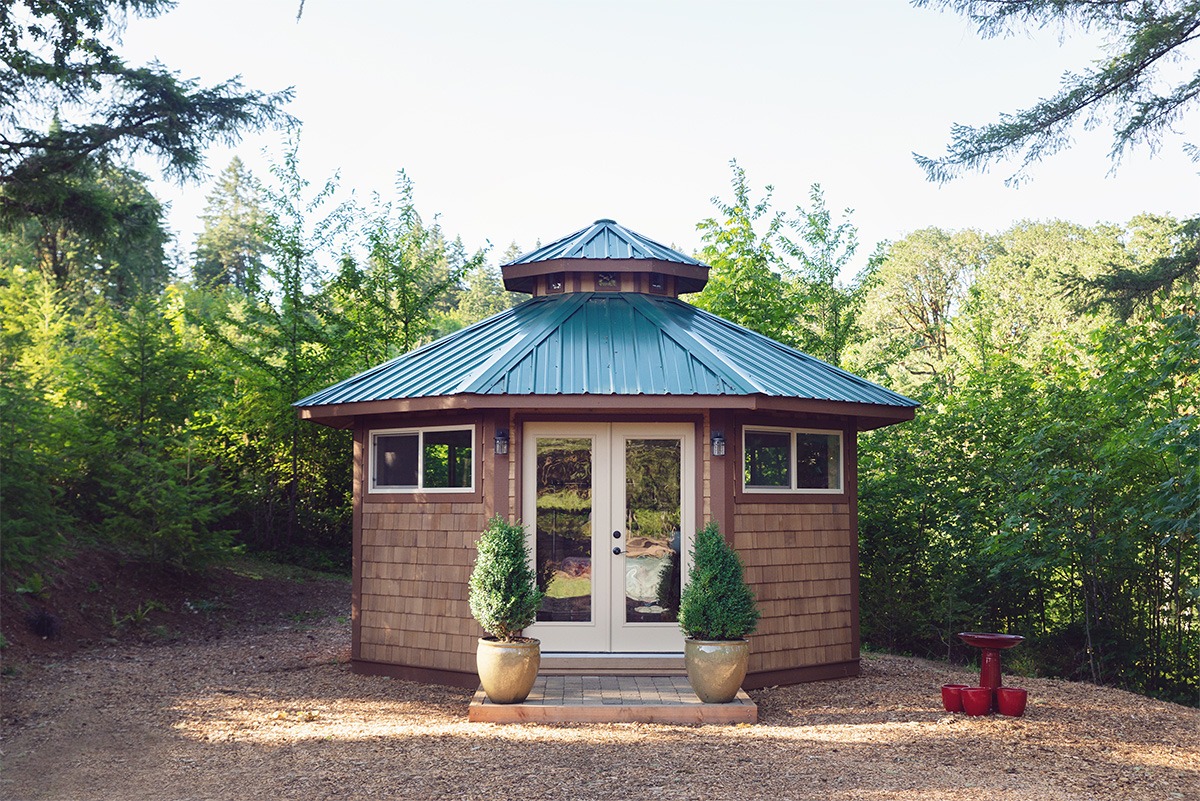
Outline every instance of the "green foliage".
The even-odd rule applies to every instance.
[[[61,504],[72,463],[71,453],[76,417],[63,399],[68,353],[64,345],[75,331],[61,292],[33,269],[0,260],[0,464],[3,474],[0,485],[0,560],[7,570],[19,573],[60,555],[67,544],[64,534],[71,520]]]
[[[489,523],[477,542],[477,558],[469,580],[469,603],[472,614],[486,632],[500,640],[510,642],[519,637],[523,629],[533,623],[544,596],[537,587],[523,527],[507,523],[497,515]]]
[[[951,320],[960,310],[976,273],[988,264],[994,244],[977,231],[949,232],[930,227],[912,233],[887,248],[866,292],[861,324],[863,337],[848,350],[847,362],[852,370],[881,379],[896,390],[921,397],[925,384],[944,389],[953,385],[957,365],[952,353],[950,338]]]
[[[1075,125],[1094,126],[1107,114],[1111,116],[1113,141],[1110,158],[1117,161],[1131,147],[1144,146],[1155,152],[1165,137],[1176,132],[1176,124],[1200,99],[1200,73],[1173,68],[1195,45],[1200,24],[1200,3],[1195,0],[1117,0],[1108,3],[1091,0],[1022,0],[999,3],[988,0],[915,0],[916,4],[949,8],[970,18],[984,37],[1004,36],[1028,28],[1071,27],[1103,33],[1105,55],[1089,69],[1064,75],[1059,92],[1023,111],[1003,115],[1000,121],[979,128],[955,124],[948,154],[938,159],[917,156],[917,161],[933,181],[945,182],[967,171],[984,170],[992,163],[1020,156],[1020,167],[1010,181],[1019,181],[1031,165],[1070,146]]]
[[[40,572],[34,572],[27,577],[23,582],[14,588],[15,592],[22,594],[27,594],[39,599],[46,599],[48,592],[48,586]]]
[[[1173,289],[1194,285],[1200,276],[1200,218],[1180,222],[1166,216],[1142,214],[1130,221],[1126,249],[1132,258],[1106,263],[1105,268],[1093,275],[1083,276],[1073,282],[1070,288],[1088,307],[1109,306],[1124,319],[1131,317],[1134,313],[1169,297]]]
[[[1116,226],[1084,230],[1057,224],[1020,225],[999,238],[1002,247],[970,286],[969,300],[949,319],[948,359],[958,367],[953,384],[925,386],[926,405],[912,423],[866,434],[860,439],[859,486],[862,632],[867,643],[925,655],[966,656],[954,633],[976,628],[1022,633],[1029,667],[1039,673],[1093,680],[1194,704],[1200,685],[1192,655],[1200,644],[1195,608],[1200,595],[1199,480],[1197,473],[1196,377],[1200,372],[1195,289],[1180,283],[1165,301],[1125,320],[1082,312],[1072,304],[1072,277],[1099,274],[1107,263],[1143,264],[1154,255],[1128,249],[1133,239]]]
[[[841,282],[840,276],[850,265],[859,246],[857,230],[849,220],[853,209],[844,209],[846,219],[836,224],[826,205],[823,190],[819,184],[813,184],[810,190],[811,207],[807,210],[797,207],[795,217],[786,221],[799,237],[797,241],[781,235],[780,241],[784,251],[794,259],[795,266],[786,268],[791,280],[797,318],[795,324],[799,349],[836,366],[841,364],[844,351],[856,337],[859,317],[871,276],[880,257],[879,251],[872,258],[866,270],[848,285]]]
[[[342,259],[340,272],[329,288],[344,327],[338,338],[348,362],[358,370],[366,370],[432,339],[438,319],[448,314],[459,281],[466,272],[482,270],[485,251],[466,256],[461,241],[447,242],[438,223],[427,225],[416,210],[412,181],[401,171],[396,180],[397,198],[395,203],[376,198],[361,231],[366,253],[361,259],[349,255]]]
[[[27,183],[0,186],[0,227],[9,230],[16,241],[25,243],[32,256],[26,266],[36,266],[59,290],[67,290],[75,303],[85,303],[98,294],[117,304],[124,304],[140,294],[161,292],[170,273],[165,261],[165,246],[169,238],[164,226],[164,208],[146,187],[148,179],[135,171],[86,160],[77,165],[71,173],[59,175],[53,188]]]
[[[456,327],[464,327],[504,311],[518,304],[524,296],[508,292],[504,288],[500,272],[495,266],[484,264],[475,264],[466,269],[463,275],[463,290],[454,309],[449,315],[449,321]]]
[[[730,204],[715,197],[711,200],[722,216],[709,218],[698,224],[704,245],[697,257],[712,268],[707,286],[691,300],[696,306],[782,342],[794,343],[790,330],[794,315],[789,293],[780,274],[776,242],[784,220],[780,213],[771,211],[772,186],[766,187],[766,196],[760,201],[753,201],[744,169],[734,161],[731,165],[733,172],[733,200]]]
[[[291,138],[280,161],[272,167],[271,180],[260,188],[262,223],[257,232],[266,251],[263,280],[254,291],[199,291],[188,295],[189,319],[198,327],[213,395],[196,424],[204,432],[197,442],[205,461],[220,465],[239,504],[229,522],[241,530],[244,540],[256,547],[280,550],[296,547],[325,547],[343,539],[349,522],[350,460],[347,432],[329,430],[298,420],[290,404],[350,372],[340,364],[334,313],[323,289],[336,253],[343,248],[352,213],[350,204],[336,202],[337,184],[331,180],[315,188],[300,172],[297,138]]]
[[[711,522],[697,534],[694,542],[688,584],[683,589],[678,616],[680,625],[686,636],[701,640],[739,640],[756,630],[759,613],[752,592],[745,582],[743,566],[736,552],[726,543],[715,522]]]
[[[110,463],[105,475],[99,482],[103,500],[97,500],[97,529],[101,536],[125,552],[153,563],[174,565],[183,569],[194,570],[227,558],[236,552],[231,531],[215,528],[230,507],[213,466],[198,468],[172,453],[174,449],[168,442],[154,447],[129,451]]]

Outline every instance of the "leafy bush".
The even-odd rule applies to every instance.
[[[693,548],[693,556],[688,585],[683,589],[679,613],[680,626],[688,637],[701,640],[737,640],[755,631],[759,614],[752,592],[744,580],[744,568],[738,555],[724,540],[715,521],[710,523],[697,535]]]
[[[509,524],[496,515],[481,534],[477,544],[478,555],[469,582],[469,602],[472,615],[489,634],[502,641],[511,642],[519,638],[522,630],[533,623],[543,600],[543,592],[537,588],[522,526]]]

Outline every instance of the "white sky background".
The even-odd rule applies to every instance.
[[[417,208],[427,220],[437,213],[448,236],[461,235],[470,249],[493,243],[493,263],[512,240],[527,250],[605,217],[690,253],[701,245],[696,222],[715,213],[710,197],[730,198],[731,157],[745,168],[757,198],[767,183],[775,185],[776,209],[807,205],[809,185],[820,182],[831,210],[851,207],[861,240],[857,270],[877,242],[929,226],[1000,231],[1019,219],[1124,222],[1141,211],[1196,215],[1200,167],[1181,154],[1181,141],[1200,142],[1195,123],[1154,158],[1139,150],[1109,176],[1109,128],[1078,132],[1076,146],[1033,169],[1031,179],[1017,190],[1003,186],[1011,167],[937,186],[926,181],[910,154],[942,155],[954,122],[982,125],[1056,92],[1061,74],[1101,56],[1096,40],[1076,35],[1060,46],[1057,31],[982,41],[968,22],[955,14],[911,8],[904,0],[705,1],[585,0],[307,0],[301,21],[295,20],[299,0],[180,0],[179,7],[158,19],[131,21],[121,51],[132,64],[157,58],[182,75],[210,85],[240,74],[246,87],[267,91],[296,87],[289,112],[304,122],[300,169],[315,184],[340,170],[342,187],[366,201],[372,192],[389,193],[396,171],[404,167],[415,184]],[[209,183],[180,188],[158,183],[185,253],[191,250]],[[212,147],[207,168],[215,176],[236,152],[260,178],[268,171],[264,147],[279,152],[281,134],[248,137],[237,149]]]

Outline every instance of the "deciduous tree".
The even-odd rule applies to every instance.
[[[797,308],[796,335],[801,350],[837,366],[841,364],[844,351],[855,338],[858,320],[870,275],[880,257],[879,249],[864,271],[850,280],[844,280],[843,274],[851,265],[859,246],[857,229],[849,220],[854,211],[848,208],[843,211],[843,219],[835,224],[833,214],[827,207],[821,185],[813,184],[810,190],[810,208],[797,207],[796,216],[787,220],[787,225],[796,233],[797,239],[781,236],[782,249],[792,259],[785,268],[793,286],[792,292]]]
[[[720,215],[702,220],[698,225],[704,245],[697,257],[712,267],[706,287],[691,299],[699,307],[772,338],[790,344],[798,344],[791,330],[795,317],[791,294],[780,272],[779,234],[784,222],[783,213],[771,210],[773,187],[767,186],[762,200],[753,202],[745,171],[736,161],[731,161],[733,196],[732,203],[716,197],[711,198]]]

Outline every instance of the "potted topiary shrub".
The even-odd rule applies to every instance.
[[[756,629],[759,613],[752,592],[745,582],[743,565],[738,555],[724,540],[715,521],[710,523],[696,536],[688,583],[682,593],[678,618],[685,637],[685,661],[689,683],[702,702],[709,703],[728,703],[735,698],[747,672],[749,644],[745,637]]]
[[[521,703],[527,698],[536,679],[540,663],[540,641],[521,636],[523,629],[533,623],[544,594],[537,588],[522,526],[509,524],[496,515],[481,534],[477,543],[477,557],[469,582],[469,603],[472,614],[488,635],[478,640],[477,667],[483,689],[492,703]]]

